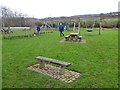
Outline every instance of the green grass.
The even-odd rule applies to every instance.
[[[98,35],[98,30],[95,30],[91,33],[86,32],[83,28],[81,34],[86,41],[86,44],[70,43],[65,42],[63,43],[59,42],[65,37],[59,37],[59,32],[57,31],[52,32],[54,33],[41,34],[41,35],[37,37],[27,38],[16,39],[8,40],[3,40],[2,49],[2,66],[3,70],[2,73],[3,73],[2,77],[3,81],[2,84],[3,88],[45,88],[43,87],[50,88],[80,88],[117,88],[118,86],[118,31],[116,30],[104,30],[102,35]],[[76,70],[81,72],[81,77],[74,82],[68,84],[45,75],[32,71],[31,71],[26,68],[30,65],[38,62],[34,58],[39,55],[42,56],[56,59],[72,63],[72,65],[68,67],[67,68],[67,69],[72,70]],[[64,31],[65,35],[67,35],[73,31]]]

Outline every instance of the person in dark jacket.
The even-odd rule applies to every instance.
[[[59,26],[59,28],[60,36],[64,36],[63,30],[64,32],[64,27],[61,23]]]
[[[37,26],[36,31],[37,29],[37,34],[41,33],[40,32],[40,26]]]

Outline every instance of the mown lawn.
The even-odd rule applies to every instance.
[[[85,29],[82,29],[81,34],[86,41],[87,42],[83,44],[63,42],[59,42],[65,37],[59,37],[59,32],[55,31],[52,33],[41,34],[41,35],[37,37],[23,38],[8,40],[3,40],[2,45],[2,84],[3,88],[99,88],[117,88],[118,86],[118,31],[116,30],[104,30],[102,35],[98,35],[98,30],[95,30],[91,33],[86,32]],[[81,73],[81,77],[75,81],[69,84],[63,82],[42,74],[32,71],[31,71],[26,68],[30,65],[38,62],[34,58],[39,55],[42,56],[60,60],[72,63],[73,64],[66,69],[80,71]],[[70,33],[74,31],[64,31],[65,35],[69,34]]]

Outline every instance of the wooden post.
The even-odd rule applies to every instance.
[[[100,23],[99,34],[100,36],[102,33],[102,18],[100,18]]]
[[[24,28],[25,32],[25,38],[27,35],[26,29],[27,30],[28,29]],[[24,27],[26,27],[26,21],[24,17],[23,18],[25,25]]]
[[[46,24],[50,29],[54,29],[47,23]]]
[[[85,23],[86,29],[87,31],[87,21],[85,19]]]
[[[39,67],[40,69],[45,67],[45,61],[41,61],[40,59],[39,63]]]
[[[94,22],[92,28],[93,30],[95,25],[95,20],[94,18]]]
[[[46,30],[47,26],[46,25],[46,21],[44,21],[44,30]]]
[[[75,29],[75,24],[74,22],[73,32]]]
[[[80,35],[80,19],[79,17],[79,21],[78,30],[78,35]]]
[[[61,66],[60,69],[59,74],[61,75],[65,73],[65,66]]]

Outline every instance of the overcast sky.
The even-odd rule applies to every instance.
[[[28,15],[28,16],[38,18],[52,17],[65,16],[81,15],[86,14],[96,14],[105,13],[114,12],[118,11],[118,4],[119,0],[0,0],[0,6],[6,6],[11,9],[16,11],[21,12]]]

